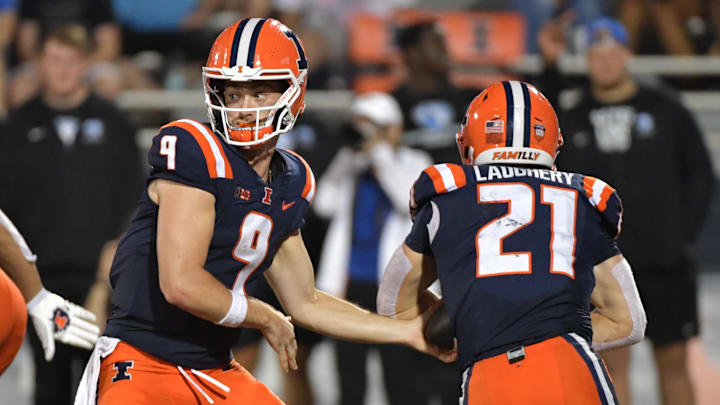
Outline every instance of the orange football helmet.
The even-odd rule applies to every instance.
[[[563,142],[556,114],[548,99],[531,84],[517,81],[504,81],[493,84],[475,97],[468,108],[460,129],[456,136],[457,145],[464,164],[510,163],[538,165],[552,168],[558,152]]]
[[[237,22],[224,30],[215,40],[202,73],[204,84],[205,100],[211,125],[215,131],[221,133],[229,144],[245,147],[253,147],[290,130],[305,107],[304,99],[308,64],[302,41],[287,27],[275,19],[249,18]],[[230,108],[225,106],[223,97],[224,81],[256,81],[258,80],[288,80],[288,86],[275,105],[256,108]],[[228,119],[227,112],[239,112],[254,113],[256,118],[254,123],[240,126],[233,125]],[[261,113],[267,113],[266,117],[261,118]]]

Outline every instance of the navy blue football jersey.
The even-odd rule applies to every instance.
[[[238,149],[228,145],[206,125],[192,120],[179,120],[164,126],[154,139],[148,157],[152,167],[148,182],[157,179],[165,179],[205,190],[215,196],[215,225],[204,268],[229,289],[252,295],[251,281],[259,277],[271,264],[275,253],[284,239],[302,226],[315,190],[315,181],[310,168],[298,154],[281,149],[275,150],[285,169],[267,184],[258,176]],[[159,287],[158,264],[156,243],[158,206],[152,202],[146,190],[141,198],[137,212],[129,229],[122,239],[113,262],[110,277],[112,287],[111,312],[105,335],[119,338],[159,358],[185,367],[208,368],[225,366],[229,362],[231,345],[238,340],[242,329],[224,327],[196,317],[166,301]]]
[[[575,332],[590,341],[592,337],[590,317],[590,296],[595,284],[593,266],[619,253],[615,240],[620,231],[622,212],[621,202],[615,190],[601,180],[587,176],[538,168],[504,165],[461,166],[441,163],[426,169],[412,187],[412,204],[418,208],[412,229],[405,242],[414,251],[434,256],[445,304],[455,327],[460,359],[463,368],[478,360],[503,352],[516,345],[534,343],[567,332]]]

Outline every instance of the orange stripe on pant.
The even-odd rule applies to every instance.
[[[0,310],[2,314],[0,317],[0,376],[8,368],[21,346],[25,337],[27,317],[26,303],[20,291],[14,283],[1,268],[0,271]]]
[[[159,359],[140,350],[124,342],[120,342],[112,353],[102,360],[98,384],[98,405],[154,404],[193,405],[207,404],[208,402],[200,392],[181,374],[176,365]],[[233,360],[231,366],[226,369],[220,368],[197,370],[230,387],[230,392],[226,393],[214,385],[191,373],[190,369],[184,369],[187,373],[216,404],[246,404],[269,405],[284,404],[264,384],[255,379],[252,375]]]
[[[578,353],[574,346],[562,337],[555,337],[536,344],[525,347],[525,359],[512,364],[508,360],[506,352],[477,362],[472,367],[470,379],[465,394],[468,400],[462,404],[477,405],[499,404],[506,405],[573,405],[577,404],[590,405],[601,405],[608,402],[602,400],[590,369],[585,361]]]

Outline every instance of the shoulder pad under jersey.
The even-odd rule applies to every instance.
[[[613,238],[617,238],[621,233],[623,209],[621,200],[616,190],[605,182],[597,178],[590,176],[579,175],[573,177],[573,185],[577,188],[582,191],[590,203],[600,214],[606,229]]]
[[[152,167],[152,174],[163,172],[181,179],[192,181],[203,181],[216,178],[233,179],[233,172],[222,145],[222,141],[215,136],[209,127],[197,121],[188,119],[183,119],[167,123],[153,139],[152,145],[148,153],[148,160]]]
[[[298,154],[290,150],[282,149],[277,149],[277,151],[283,155],[288,165],[289,166],[285,169],[289,171],[292,177],[290,181],[290,187],[294,187],[299,195],[310,203],[311,203],[314,197],[316,186],[314,175],[310,167],[304,159]]]
[[[444,163],[434,165],[427,168],[423,171],[413,185],[410,197],[410,207],[411,213],[413,213],[436,195],[445,194],[463,187],[467,184],[465,171],[463,167],[456,164]]]

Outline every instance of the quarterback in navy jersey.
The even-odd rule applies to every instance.
[[[621,200],[613,188],[598,178],[554,170],[553,163],[563,141],[555,113],[547,99],[530,84],[511,81],[493,84],[472,101],[456,139],[464,165],[438,164],[424,170],[412,188],[410,205],[414,215],[413,228],[389,264],[378,292],[378,313],[401,318],[414,316],[426,305],[440,299],[426,288],[437,278],[441,285],[443,302],[453,326],[463,375],[462,404],[521,404],[548,403],[617,404],[613,387],[603,363],[594,352],[638,342],[643,336],[646,320],[629,265],[619,252],[615,241],[621,230],[622,212]]]
[[[118,247],[109,277],[113,288],[109,321],[85,371],[75,404],[99,403],[104,405],[173,403],[276,404],[282,401],[232,359],[230,350],[244,328],[258,328],[278,355],[284,370],[296,369],[296,344],[291,320],[321,333],[361,342],[404,344],[452,362],[458,353],[428,344],[422,333],[431,309],[411,320],[390,320],[315,289],[312,266],[299,232],[315,192],[315,181],[310,167],[295,153],[275,148],[279,135],[289,131],[304,108],[307,61],[302,43],[288,27],[273,19],[251,18],[236,22],[221,33],[214,43],[203,72],[209,123],[183,119],[166,124],[154,139],[148,155],[152,169],[134,220]],[[289,317],[252,296],[252,279],[265,276]]]

